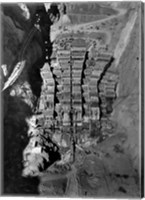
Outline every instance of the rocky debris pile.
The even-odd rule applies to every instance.
[[[35,176],[39,175],[40,172],[44,170],[55,161],[60,159],[60,155],[58,152],[59,150],[57,146],[51,141],[49,133],[46,133],[43,128],[43,127],[38,124],[38,122],[37,115],[33,115],[31,118],[27,119],[27,122],[29,126],[28,133],[29,139],[30,137],[29,142],[23,152],[23,162],[24,168],[22,174],[24,177],[31,176]]]
[[[30,106],[33,111],[35,108],[36,103],[37,99],[35,95],[33,95],[33,92],[32,92],[30,84],[26,81],[22,83],[18,85],[19,84],[14,85],[11,89],[10,92],[10,96],[14,97],[17,96],[15,97],[20,97],[24,102]]]

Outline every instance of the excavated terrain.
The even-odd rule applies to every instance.
[[[2,44],[1,85],[2,91],[3,157],[4,161],[3,168],[4,173],[3,180],[3,194],[36,195],[56,197],[140,197],[140,132],[139,107],[140,99],[139,80],[141,59],[140,54],[140,12],[141,6],[140,2],[107,2],[77,3],[71,2],[63,4],[57,4],[49,10],[57,19],[57,11],[61,16],[51,24],[49,20],[45,23],[46,13],[44,4],[2,4],[1,8],[2,24]]]

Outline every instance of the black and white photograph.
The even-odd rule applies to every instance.
[[[0,30],[1,40],[0,46],[1,62],[0,74],[1,82],[1,186],[2,196],[19,196],[67,198],[141,198],[143,183],[143,155],[142,150],[144,137],[143,122],[143,109],[142,96],[144,64],[143,40],[144,6],[141,1],[82,1],[54,2],[26,2],[0,3],[1,26]]]

